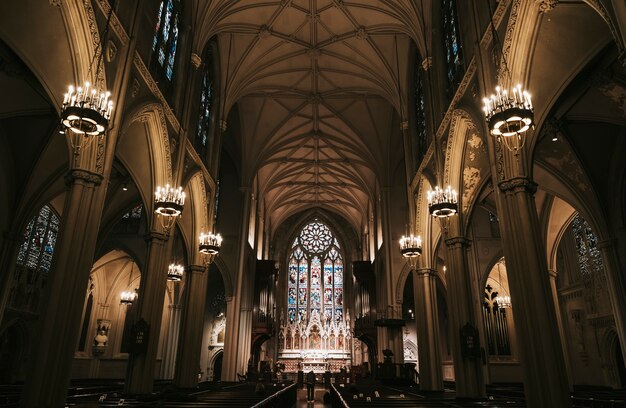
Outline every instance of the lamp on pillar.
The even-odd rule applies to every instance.
[[[525,133],[534,126],[534,112],[530,94],[519,84],[510,90],[498,84],[495,89],[496,93],[483,99],[484,104],[483,109],[490,133],[509,150],[516,153],[525,145]],[[504,79],[511,83],[511,74],[508,68],[506,57],[502,52],[502,47],[492,17],[490,25],[494,42],[493,56],[497,69],[499,79]],[[491,6],[489,5],[491,15]]]
[[[209,234],[201,233],[199,239],[199,250],[205,257],[205,262],[207,266],[213,262],[214,258],[218,255],[221,248],[222,238],[220,234],[208,233]]]
[[[155,212],[161,221],[163,229],[167,236],[175,220],[182,212],[186,196],[181,187],[176,189],[167,184],[165,187],[158,186],[155,195]]]
[[[171,263],[168,268],[168,281],[176,282],[180,282],[182,279],[184,272],[184,266],[179,264]]]
[[[89,66],[87,77],[89,78],[93,74],[96,82],[92,84],[88,80],[84,81],[82,86],[76,86],[70,85],[64,96],[61,114],[61,123],[63,127],[60,133],[68,135],[74,149],[80,149],[97,136],[103,136],[108,127],[113,107],[110,98],[111,93],[104,89],[103,43],[106,39],[110,24],[113,7],[111,7],[102,37],[102,42],[97,44],[95,51]]]
[[[417,258],[421,255],[422,251],[422,241],[420,236],[415,236],[412,234],[408,236],[402,236],[399,242],[400,248],[401,253],[403,257],[407,259],[408,264],[413,268],[417,265]]]

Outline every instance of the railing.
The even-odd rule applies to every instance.
[[[338,407],[349,408],[349,406],[342,396],[336,388],[334,384],[331,384],[332,396],[332,406],[334,407]]]
[[[253,408],[280,407],[287,406],[291,406],[296,403],[297,395],[297,387],[295,383],[273,394],[267,398],[261,401],[252,407]]]

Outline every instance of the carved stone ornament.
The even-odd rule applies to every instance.
[[[199,68],[202,62],[202,60],[200,56],[195,53],[192,53],[190,59],[192,64],[196,69]]]
[[[559,1],[557,0],[536,0],[539,5],[539,11],[542,13],[546,13],[550,11],[555,8]]]
[[[74,169],[69,172],[66,176],[66,184],[70,185],[74,182],[80,180],[87,183],[92,183],[96,185],[100,185],[103,179],[103,175],[84,170]]]
[[[428,57],[424,59],[421,64],[424,71],[428,71],[432,66],[432,57]]]
[[[111,321],[107,319],[97,319],[97,332],[94,338],[93,348],[92,348],[94,356],[99,356],[103,355],[107,348],[108,344],[108,337],[111,325]]]
[[[57,7],[60,7],[61,3],[61,0],[49,0],[50,5]]]
[[[463,237],[460,236],[456,237],[452,237],[445,240],[446,245],[449,247],[468,247],[470,246],[472,241],[470,239]]]
[[[107,62],[111,62],[115,59],[118,50],[116,44],[111,40],[110,39],[107,43],[106,48],[106,60]]]

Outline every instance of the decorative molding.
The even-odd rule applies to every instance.
[[[133,121],[138,120],[143,122],[147,120],[152,113],[155,113],[158,118],[160,130],[161,143],[162,143],[164,150],[166,162],[166,168],[167,172],[166,176],[168,180],[172,180],[172,166],[170,142],[168,130],[162,105],[157,103],[153,103],[145,106],[138,112]]]
[[[95,17],[95,14],[90,0],[83,0],[83,4],[87,18],[87,22],[91,35],[93,51],[96,53],[102,52],[101,46],[101,40],[98,28]],[[106,81],[104,75],[104,70],[98,70],[96,66],[96,74],[97,76],[93,82],[96,84],[102,84],[102,86],[106,88]]]
[[[515,30],[518,21],[519,13],[520,6],[522,2],[521,0],[514,0],[509,18],[506,32],[504,42],[502,46],[502,53],[501,57],[502,61],[506,60],[508,61],[510,56],[510,52],[513,40],[513,34]],[[504,83],[500,81],[500,77],[498,82]]]
[[[155,97],[161,102],[165,115],[177,134],[180,130],[180,124],[158,86],[152,77],[138,52],[135,52],[134,63],[135,66],[140,73],[142,78]]]
[[[126,45],[128,43],[129,37],[127,33],[121,23],[115,11],[111,14],[110,27],[112,30],[120,40],[122,45]],[[97,3],[102,13],[106,16],[110,13],[111,7],[108,0],[97,0]]]
[[[437,275],[437,271],[435,269],[429,268],[419,268],[415,270],[419,277],[434,277]]]
[[[476,63],[475,58],[472,58],[466,70],[462,80],[441,122],[436,134],[436,139],[441,139],[446,129],[451,122],[452,116],[457,104],[462,97],[465,93],[476,71]]]

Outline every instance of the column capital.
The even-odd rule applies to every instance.
[[[185,272],[192,273],[204,273],[206,269],[204,266],[200,265],[189,265],[185,267]]]
[[[164,243],[168,240],[168,236],[165,234],[161,232],[155,231],[151,231],[145,235],[145,238],[146,242],[152,242],[154,241],[158,243]]]
[[[190,59],[193,66],[197,69],[199,68],[202,62],[202,58],[195,53],[192,53]]]
[[[72,169],[66,174],[65,178],[65,182],[68,186],[79,180],[87,183],[91,183],[95,185],[99,185],[102,183],[103,177],[101,174],[95,173],[90,171],[78,169]]]
[[[432,268],[425,267],[423,268],[416,268],[415,271],[418,275],[418,276],[423,277],[421,276],[433,277],[437,275],[437,271],[436,270]]]
[[[459,236],[455,237],[451,237],[446,239],[445,242],[448,247],[468,247],[471,245],[472,241],[469,239],[465,237]]]
[[[548,269],[548,273],[551,279],[556,279],[558,275],[558,273],[557,271],[552,269]]]
[[[500,190],[504,193],[511,194],[522,192],[533,194],[537,191],[537,184],[529,178],[525,177],[514,177],[509,179],[501,181],[498,185]]]

